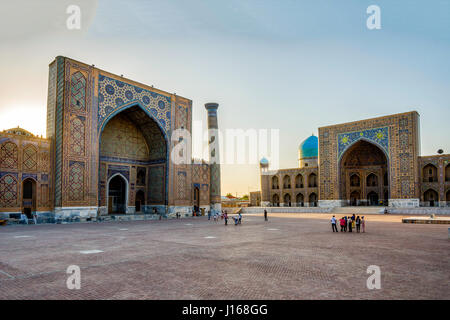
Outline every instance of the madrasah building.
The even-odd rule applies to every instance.
[[[319,137],[312,135],[300,144],[298,152],[298,167],[269,171],[269,161],[264,157],[260,162],[261,191],[250,193],[250,201],[252,205],[267,206],[304,207],[383,206],[407,208],[428,207],[441,207],[450,206],[450,154],[443,154],[420,156],[419,114],[414,111],[353,122],[328,126],[319,128]]]
[[[191,142],[172,134],[179,128],[190,133],[192,128],[192,100],[139,83],[66,57],[58,56],[49,66],[46,138],[39,137],[21,128],[14,128],[0,132],[0,219],[18,218],[22,212],[30,218],[35,213],[41,221],[88,219],[111,215],[154,214],[164,216],[179,214],[185,215],[203,209],[220,210],[220,165],[214,161],[194,163],[190,159],[177,163],[171,160],[171,152],[181,142],[185,143],[185,150],[192,150]],[[218,159],[217,118],[218,103],[207,103],[210,159]]]

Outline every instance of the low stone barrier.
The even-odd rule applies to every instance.
[[[249,213],[263,213],[265,208],[266,209],[268,213],[328,213],[332,212],[333,208],[327,207],[246,207],[242,208],[242,214]]]
[[[429,215],[433,214],[440,215],[450,215],[450,207],[429,207],[407,208],[396,208],[388,207],[387,209],[389,214],[416,214]]]

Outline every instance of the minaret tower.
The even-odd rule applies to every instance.
[[[206,103],[205,107],[208,112],[208,139],[210,174],[210,203],[212,211],[216,210],[221,211],[221,193],[220,170],[220,166],[219,143],[217,111],[218,107],[218,103]]]
[[[265,207],[270,205],[270,193],[269,172],[269,163],[267,159],[263,157],[260,161],[260,168],[261,190],[261,207]]]

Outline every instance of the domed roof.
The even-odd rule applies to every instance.
[[[318,139],[316,136],[312,135],[309,137],[300,144],[299,149],[299,155],[300,159],[307,158],[318,157]]]
[[[269,161],[264,157],[260,160],[260,164],[263,165],[268,165],[269,163]]]

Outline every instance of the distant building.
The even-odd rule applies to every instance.
[[[171,161],[171,152],[183,139],[173,140],[172,133],[179,128],[192,132],[192,101],[188,99],[110,73],[65,57],[58,56],[49,66],[49,77],[47,115],[47,136],[44,140],[20,128],[6,130],[0,133],[0,216],[8,218],[23,212],[29,216],[36,212],[39,217],[69,219],[75,217],[92,217],[111,214],[157,213],[162,214],[189,213],[200,208],[221,210],[219,164],[202,162],[198,164],[191,164],[190,159],[180,164]],[[217,129],[217,103],[205,104],[208,115],[208,128]],[[218,155],[217,142],[209,146],[210,156]],[[210,136],[210,141],[215,140],[216,136]]]
[[[404,113],[319,128],[319,137],[312,135],[300,144],[298,161],[300,167],[270,171],[268,159],[263,158],[260,163],[261,177],[261,206],[319,206],[324,207],[370,205],[381,205],[395,207],[450,206],[450,155],[420,156],[419,114],[414,111]],[[256,200],[256,195],[250,196]]]

